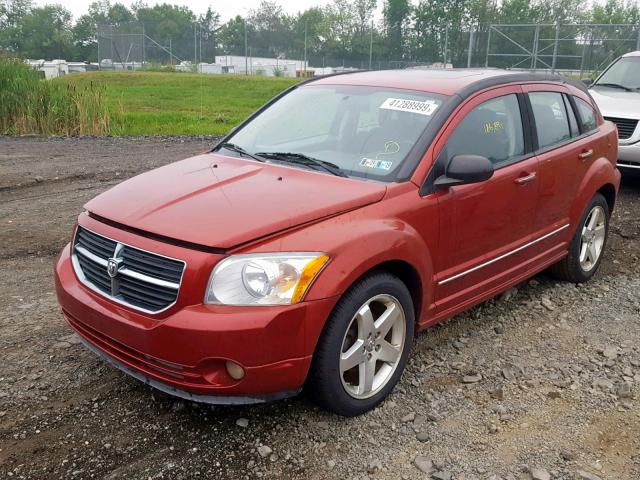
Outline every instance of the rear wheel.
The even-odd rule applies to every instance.
[[[355,416],[374,408],[389,394],[398,381],[406,364],[414,335],[414,312],[410,294],[404,283],[395,276],[383,272],[370,275],[351,287],[339,302],[328,321],[318,344],[310,373],[309,386],[317,402],[329,410],[345,416]]]
[[[601,262],[608,237],[609,219],[610,214],[608,205],[604,197],[599,193],[594,196],[584,212],[579,225],[570,244],[568,254],[565,258],[550,269],[551,273],[558,278],[575,283],[581,283],[589,280],[596,272]]]

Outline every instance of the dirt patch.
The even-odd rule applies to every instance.
[[[613,219],[609,248],[601,270],[591,283],[579,287],[554,281],[542,275],[512,291],[419,335],[408,368],[393,396],[379,408],[359,418],[345,419],[326,414],[303,397],[256,407],[212,407],[180,401],[153,390],[111,368],[81,346],[61,318],[53,291],[52,270],[55,255],[70,238],[73,222],[87,200],[127,177],[206,150],[213,139],[140,138],[132,139],[88,138],[68,139],[0,138],[0,335],[0,475],[4,478],[229,478],[372,479],[430,478],[414,465],[416,456],[429,457],[442,478],[528,480],[530,468],[543,468],[555,479],[578,479],[578,470],[588,471],[605,480],[637,480],[640,476],[640,294],[640,181],[625,181]],[[482,380],[466,386],[460,379],[469,372],[481,373]],[[273,452],[261,457],[257,447],[268,445]],[[240,416],[249,420],[247,428],[235,424]]]

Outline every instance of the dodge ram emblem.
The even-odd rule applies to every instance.
[[[115,278],[118,272],[118,262],[117,260],[113,258],[109,258],[107,261],[107,271],[108,275],[112,278]]]

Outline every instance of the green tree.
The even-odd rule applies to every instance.
[[[203,61],[214,63],[217,47],[217,41],[216,31],[219,27],[220,15],[209,6],[206,13],[199,16],[197,21],[200,28],[200,32],[202,37],[202,55]]]
[[[139,3],[136,7],[135,13],[138,23],[144,26],[146,35],[167,48],[171,41],[172,47],[172,54],[183,60],[194,60],[194,33],[196,21],[196,15],[187,7],[163,3],[149,7]],[[147,60],[160,62],[169,60],[168,53],[153,43],[149,41],[148,49],[145,53]]]
[[[20,26],[21,37],[17,44],[17,50],[22,53],[25,57],[35,59],[61,59],[70,58],[73,53],[71,34],[72,17],[70,12],[60,5],[46,5],[43,7],[33,8],[21,19]]]
[[[218,34],[218,38],[223,50],[223,54],[236,55],[244,55],[245,49],[245,26],[248,30],[247,35],[252,34],[250,27],[242,16],[238,15],[226,22],[221,28]]]
[[[71,31],[74,47],[74,55],[75,59],[85,61],[98,61],[98,45],[97,32],[99,27],[109,25],[117,29],[136,20],[134,14],[126,6],[121,3],[111,4],[110,0],[100,0],[89,4],[88,13],[79,17]]]
[[[405,48],[405,40],[404,35],[408,25],[412,11],[412,8],[409,0],[385,0],[383,12],[389,56],[396,61],[406,56]]]
[[[24,19],[28,14],[32,8],[32,4],[31,0],[0,0],[0,49],[5,49],[11,51],[19,51],[22,35],[22,24]]]

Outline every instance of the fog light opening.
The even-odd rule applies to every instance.
[[[245,375],[245,371],[241,366],[234,362],[230,361],[226,361],[225,365],[228,373],[234,380],[239,380],[243,379]]]

